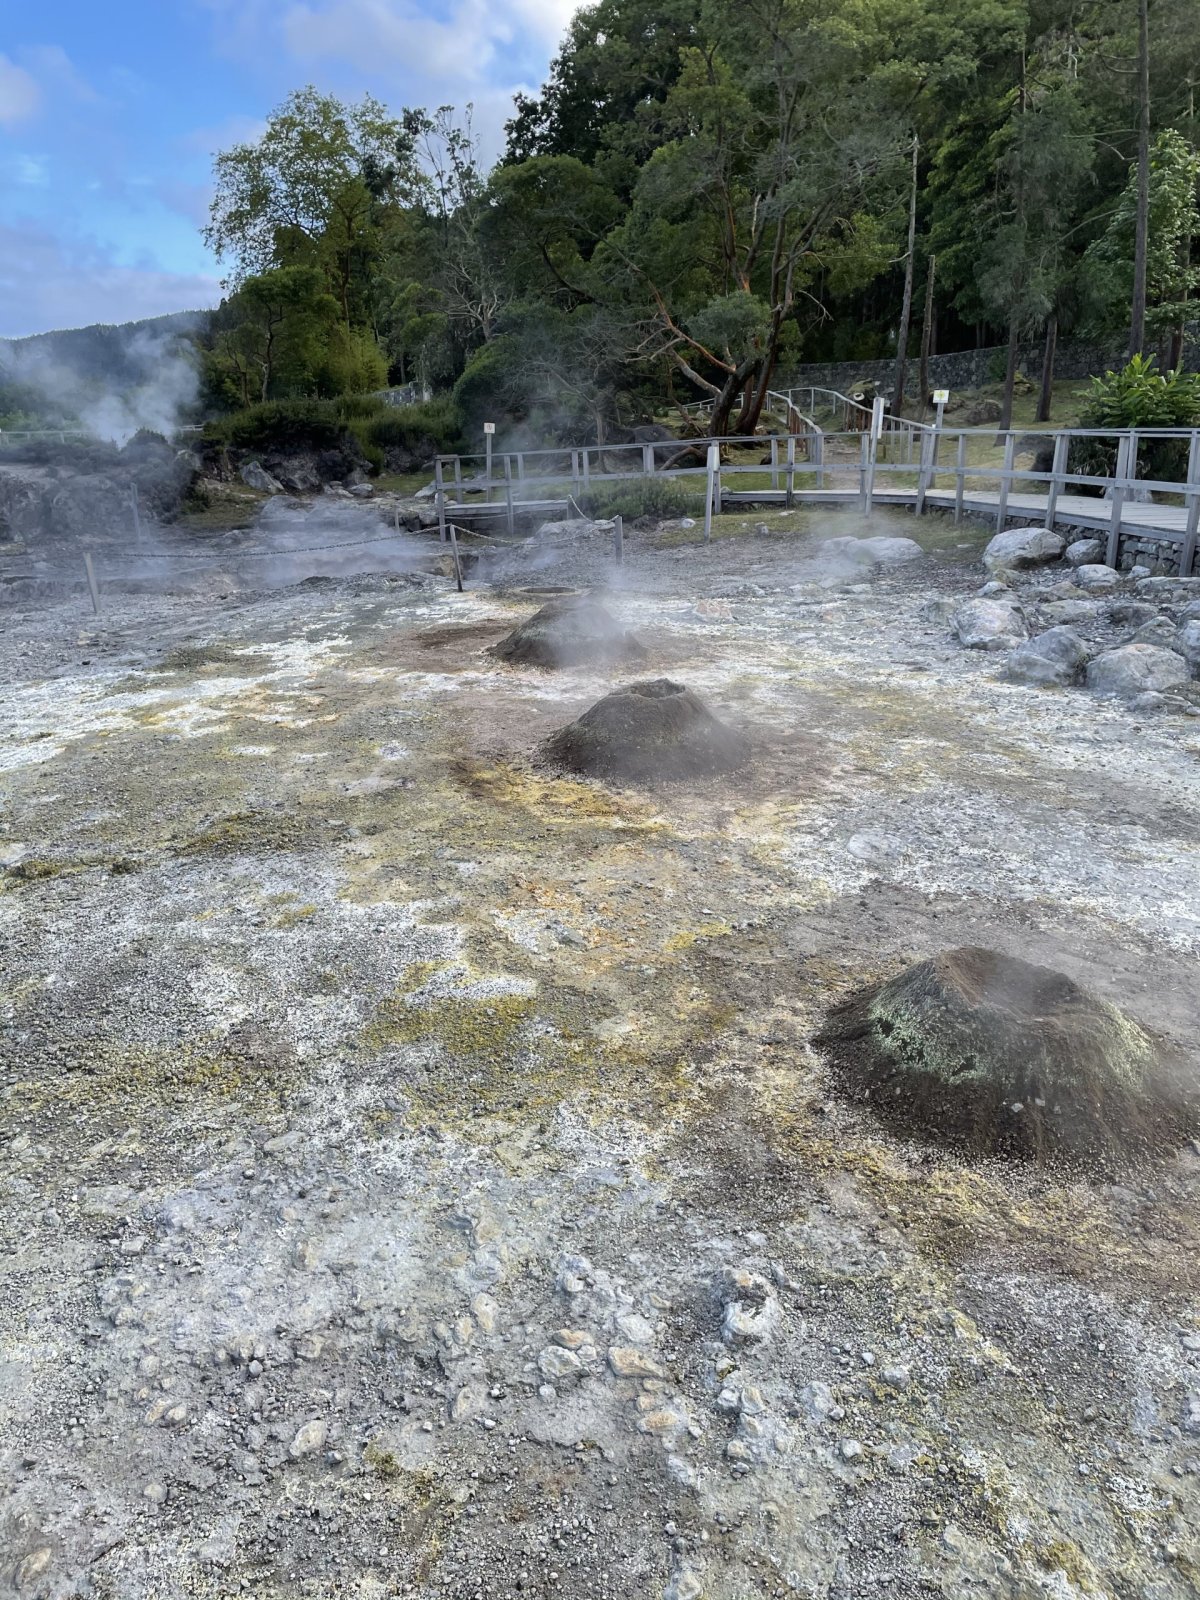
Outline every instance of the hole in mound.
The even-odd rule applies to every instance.
[[[604,607],[586,595],[569,595],[550,601],[492,648],[490,654],[504,662],[556,669],[578,666],[607,665],[644,660],[646,652],[638,639],[626,631]]]
[[[691,690],[666,678],[632,683],[604,697],[577,720],[551,737],[543,747],[544,754],[554,763],[576,773],[637,784],[701,777],[731,771],[746,763],[751,750],[744,736],[720,721]]]
[[[840,1090],[850,1099],[871,1102],[883,1118],[900,1129],[983,1153],[1068,1162],[1105,1169],[1177,1148],[1197,1124],[1197,1106],[1150,1036],[1131,1019],[1063,974],[981,947],[962,947],[911,966],[889,981],[862,989],[832,1013],[816,1042],[825,1048]]]

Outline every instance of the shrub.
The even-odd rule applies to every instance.
[[[702,516],[704,507],[704,491],[684,481],[666,477],[649,477],[622,483],[597,485],[579,498],[580,508],[594,518],[609,518],[619,515],[628,521],[646,518],[665,520],[682,516]]]
[[[261,403],[206,425],[205,439],[241,449],[263,451],[311,451],[338,448],[344,441],[347,427],[338,415],[335,403],[316,400],[291,400]]]
[[[1200,375],[1177,371],[1159,373],[1154,358],[1134,356],[1125,368],[1091,380],[1082,417],[1082,427],[1101,429],[1162,429],[1200,426]],[[1188,441],[1154,438],[1139,440],[1136,477],[1165,482],[1181,482],[1187,477]],[[1116,471],[1117,441],[1097,438],[1073,440],[1069,455],[1069,470],[1091,476],[1112,476]]]

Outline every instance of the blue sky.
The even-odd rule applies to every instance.
[[[475,124],[487,153],[497,152],[514,90],[537,87],[577,0],[107,0],[0,0],[0,337],[97,322],[115,322],[216,303],[220,272],[199,237],[207,211],[213,152],[251,136],[290,90],[310,82],[351,100],[367,90],[391,106],[475,103]]]

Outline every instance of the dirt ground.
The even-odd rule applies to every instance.
[[[595,1600],[906,1599],[914,1595],[1182,1600],[1200,1587],[1200,1148],[1109,1182],[1023,1166],[972,1166],[933,1143],[904,1142],[834,1095],[811,1035],[848,990],[952,944],[980,943],[1059,968],[1127,1010],[1200,1071],[1200,722],[1003,682],[995,658],[957,648],[927,602],[974,592],[984,529],[795,514],[706,546],[630,533],[619,572],[603,537],[503,556],[476,569],[463,596],[446,578],[383,571],[254,591],[218,579],[196,592],[29,601],[0,610],[0,1595],[135,1600],[217,1596]],[[594,586],[651,653],[636,675],[678,678],[752,739],[752,766],[719,781],[632,792],[564,778],[543,765],[538,746],[621,677],[501,666],[485,650],[559,586]],[[930,553],[894,571],[830,581],[811,558],[824,535],[915,531]]]

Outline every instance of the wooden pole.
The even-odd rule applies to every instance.
[[[504,458],[504,468],[508,531],[511,538],[515,533],[515,516],[512,475],[512,466],[510,454],[505,453]]]
[[[1105,559],[1107,565],[1115,569],[1119,566],[1120,531],[1130,470],[1129,465],[1130,435],[1122,435],[1119,442],[1115,477],[1113,483],[1112,512],[1109,529]]]
[[[131,498],[133,529],[136,543],[140,543],[141,535],[140,513],[137,488],[135,483],[131,488]]]
[[[779,488],[779,460],[778,437],[772,434],[770,441],[771,484],[772,492],[777,492]]]
[[[619,514],[614,517],[614,559],[618,566],[623,565],[624,551],[623,517]]]
[[[1046,516],[1044,525],[1047,530],[1053,530],[1056,517],[1058,500],[1066,475],[1069,445],[1069,436],[1065,433],[1059,433],[1055,439],[1050,483],[1048,492]]]
[[[786,505],[790,510],[794,505],[795,472],[796,458],[796,438],[795,434],[789,434],[786,451],[786,470],[787,474]]]
[[[996,530],[998,534],[1003,531],[1007,517],[1007,510],[1012,478],[1015,449],[1015,435],[1011,430],[1005,433],[1005,446],[1003,466],[1001,473]]]
[[[711,542],[714,504],[716,489],[716,476],[719,447],[713,444],[708,446],[704,530],[705,543]]]
[[[1194,431],[1191,436],[1187,475],[1188,489],[1186,497],[1187,513],[1184,542],[1181,553],[1181,576],[1190,576],[1195,561],[1200,523],[1200,432]]]
[[[100,608],[97,582],[91,553],[85,552],[83,560],[94,613],[99,614]]]
[[[435,460],[435,497],[438,516],[439,534],[439,541],[444,544],[447,540],[445,490],[442,458],[438,456]]]
[[[957,444],[955,473],[956,479],[954,520],[956,525],[962,522],[965,488],[967,436],[965,432],[960,431]]]
[[[462,593],[464,588],[461,564],[458,550],[455,525],[451,522],[449,526],[449,533],[456,579],[457,592]]]

